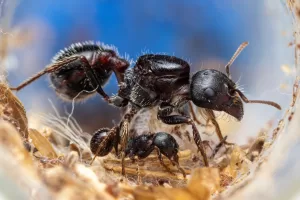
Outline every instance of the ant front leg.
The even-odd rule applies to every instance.
[[[190,100],[188,104],[190,112],[193,119],[197,124],[203,126],[203,125],[196,116],[195,111],[194,111],[192,103],[191,104]]]
[[[208,117],[208,121],[210,120],[215,127],[216,132],[219,139],[220,143],[223,143],[229,145],[234,145],[234,143],[230,143],[223,139],[226,137],[223,137],[220,127],[217,121],[216,122],[216,117],[213,111],[214,110],[206,109],[205,110],[205,111]]]
[[[179,164],[179,156],[177,154],[172,157],[174,158],[169,160],[171,161],[173,165],[175,165],[178,169],[183,175],[184,178],[186,178],[186,174],[184,170]]]
[[[141,160],[139,158],[135,158],[135,156],[134,156],[130,157],[130,158],[132,162],[133,165],[135,163],[136,164],[136,168],[137,180],[137,185],[140,185],[142,181],[141,179],[140,168],[139,161]]]
[[[227,136],[225,136],[221,142],[216,146],[212,152],[212,156],[211,154],[210,159],[213,159],[223,145],[224,144],[226,143]]]
[[[184,124],[182,123],[188,124],[192,126],[194,140],[196,144],[198,149],[201,153],[205,166],[209,167],[208,159],[202,143],[202,140],[199,131],[198,131],[194,122],[190,117],[179,115],[171,115],[171,114],[173,111],[174,107],[166,103],[162,103],[159,108],[158,113],[158,119],[159,119],[166,124],[174,125],[177,124]]]
[[[93,57],[91,61],[91,66],[92,66],[96,65],[99,61],[100,59],[100,63],[103,63],[108,65],[109,67],[114,73],[117,79],[119,90],[125,89],[126,85],[124,82],[125,72],[129,66],[130,64],[127,60],[122,58],[118,57],[114,51],[110,50],[106,50],[106,51],[101,52]],[[105,95],[104,90],[103,92],[102,88],[99,88],[99,93],[101,93],[101,95]],[[106,95],[106,97],[105,97],[107,102],[111,103],[111,99]],[[90,71],[93,72],[93,71],[94,70]]]
[[[140,172],[139,159],[136,161],[136,166],[137,166],[136,170],[137,174],[137,184],[140,185],[142,181],[141,178]]]
[[[121,154],[122,172],[123,177],[125,174],[125,153],[127,145],[127,144],[129,137],[129,125],[134,116],[138,111],[137,109],[131,108],[129,112],[125,114],[120,124],[121,128],[120,127],[121,132],[120,137],[121,150]]]
[[[18,86],[14,88],[9,89],[18,91],[22,89],[42,76],[48,73],[54,73],[58,72],[64,68],[65,66],[69,69],[83,68],[85,75],[93,89],[103,97],[105,101],[109,102],[109,97],[104,91],[102,88],[102,83],[98,80],[96,75],[93,69],[89,63],[89,62],[85,56],[71,56],[73,57],[68,57],[54,63],[46,67],[46,68],[35,75]]]
[[[82,66],[92,88],[96,89],[96,92],[102,96],[106,102],[109,102],[109,97],[104,91],[100,82],[97,78],[97,76],[94,71],[89,62],[85,56],[80,56],[78,61],[80,62],[78,63]]]
[[[61,69],[63,66],[78,59],[78,57],[74,56],[75,57],[70,57],[63,60],[47,66],[45,69],[39,72],[32,77],[27,80],[26,80],[18,86],[16,87],[11,87],[10,89],[12,90],[19,91],[25,87],[41,77],[42,76],[48,73],[51,73]]]
[[[164,162],[162,156],[162,155],[159,148],[157,147],[155,147],[155,148],[157,152],[158,158],[160,162],[160,163],[170,174],[175,175],[171,170]]]

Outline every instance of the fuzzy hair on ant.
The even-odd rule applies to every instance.
[[[122,83],[125,71],[130,65],[129,61],[119,56],[117,48],[113,46],[107,45],[98,42],[86,41],[88,42],[77,43],[73,44],[56,54],[52,60],[52,64],[48,65],[45,69],[41,71],[15,88],[11,88],[12,90],[19,91],[45,74],[49,74],[51,82],[58,96],[64,100],[71,101],[76,97],[76,102],[87,98],[97,93],[101,95],[106,101],[109,101],[109,97],[102,88],[108,81],[113,73],[115,73],[118,83],[118,84]]]

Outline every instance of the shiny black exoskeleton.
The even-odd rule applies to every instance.
[[[125,73],[124,87],[119,90],[118,97],[120,97],[134,105],[141,108],[158,105],[162,102],[167,102],[173,105],[178,106],[184,104],[183,100],[189,91],[189,78],[190,67],[187,62],[174,56],[160,55],[148,54],[140,57],[132,69],[128,69]]]
[[[52,84],[58,96],[65,100],[81,100],[98,92],[106,101],[109,101],[109,97],[102,88],[108,80],[113,72],[115,73],[119,84],[123,82],[124,72],[129,66],[129,62],[119,56],[116,50],[112,47],[92,42],[85,42],[83,43],[79,43],[73,44],[69,47],[59,52],[53,59],[51,65],[45,68],[45,69],[15,88],[10,88],[13,90],[20,90],[43,75],[49,73]]]
[[[93,154],[97,154],[99,156],[105,156],[112,151],[113,148],[116,142],[115,138],[114,138],[108,141],[106,145],[102,150],[97,153],[97,150],[99,146],[108,135],[107,133],[108,133],[110,129],[108,128],[104,128],[97,130],[94,134],[90,142],[90,147],[91,151]]]
[[[160,161],[161,165],[165,167],[170,173],[172,171],[164,164],[163,160],[162,155],[166,156],[171,162],[174,166],[175,164],[185,178],[186,175],[183,169],[179,166],[179,162],[178,151],[179,147],[174,137],[167,133],[161,132],[153,134],[145,134],[130,138],[126,147],[125,152],[125,157],[128,157],[134,160],[136,155],[138,159],[142,159],[146,158],[156,149],[159,161]],[[115,137],[111,137],[106,144],[106,145],[101,152],[97,152],[100,143],[102,143],[108,136],[109,129],[104,128],[97,131],[92,138],[90,142],[90,148],[93,154],[95,154],[98,156],[104,156],[111,152],[113,148],[118,142]]]
[[[147,135],[146,134],[137,136],[138,137],[131,138],[128,143],[125,153],[125,155],[128,155],[132,159],[135,155],[136,156],[140,159],[142,159],[148,157],[151,152],[157,147],[159,149],[160,153],[164,155],[168,158],[170,159],[175,156],[176,158],[178,151],[179,147],[174,137],[169,134],[163,132],[159,132],[159,133]]]
[[[224,74],[219,71],[212,69],[204,70],[200,71],[193,75],[191,82],[190,93],[190,97],[192,101],[196,106],[213,110],[219,111],[223,111],[234,117],[239,120],[241,120],[244,114],[243,109],[243,105],[241,100],[236,94],[235,90],[237,87],[235,83]]]

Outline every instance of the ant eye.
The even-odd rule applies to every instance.
[[[214,90],[210,88],[206,88],[208,89],[205,89],[204,94],[206,97],[214,97],[216,94]]]

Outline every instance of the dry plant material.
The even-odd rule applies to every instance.
[[[41,154],[43,156],[52,159],[52,158],[56,158],[58,157],[51,143],[38,131],[34,129],[29,129],[29,136],[32,141],[32,142],[34,145],[38,150]]]
[[[51,168],[42,172],[42,176],[46,184],[53,193],[55,199],[115,199],[114,194],[110,193],[106,184],[99,182],[97,177],[95,173],[90,169],[84,166],[78,162],[78,155],[76,152],[72,152],[67,155],[62,165]]]
[[[194,170],[190,180],[186,187],[178,188],[151,187],[147,187],[139,186],[133,191],[133,195],[136,200],[152,199],[171,200],[180,200],[184,199],[199,200],[206,200],[211,199],[211,194],[218,192],[220,184],[219,170],[215,168],[199,168]]]
[[[5,148],[10,150],[9,151],[13,156],[16,161],[20,163],[23,167],[32,169],[33,165],[33,161],[31,156],[28,151],[24,147],[22,139],[18,133],[14,126],[13,126],[9,123],[3,120],[0,120],[0,145]],[[33,171],[35,170],[31,170],[29,171]]]
[[[26,116],[26,112],[23,105],[19,100],[11,91],[6,84],[2,83],[0,83],[0,114],[1,118],[8,121],[15,126],[21,135],[23,137],[27,139],[28,137],[28,121]]]
[[[266,138],[266,137],[267,136],[263,135],[259,137],[253,142],[253,143],[250,147],[246,155],[249,160],[253,162],[255,158],[259,156],[262,151],[263,150]]]
[[[174,166],[171,163],[167,158],[163,157],[164,162],[171,170],[172,174],[165,170],[165,169],[160,163],[157,156],[156,152],[153,152],[151,155],[144,159],[137,161],[134,163],[128,158],[125,159],[126,171],[126,175],[130,177],[134,177],[134,179],[141,178],[143,183],[153,183],[157,180],[169,180],[172,185],[182,185],[186,184],[186,180],[183,176],[181,172]],[[182,166],[188,176],[191,172],[191,165],[195,165],[192,160],[192,154],[190,150],[187,150],[178,152],[180,166]],[[107,170],[120,174],[122,170],[121,167],[121,160],[114,157],[109,157],[103,160],[103,167]]]

